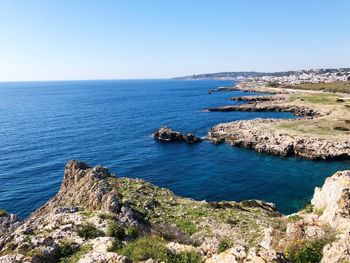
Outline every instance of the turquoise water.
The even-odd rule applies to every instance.
[[[24,217],[43,204],[58,191],[63,175],[63,167],[69,159],[83,160],[92,165],[100,164],[110,167],[111,171],[120,176],[142,178],[157,185],[169,188],[178,194],[200,200],[240,200],[254,198],[274,202],[283,213],[291,213],[304,206],[312,195],[314,187],[322,184],[325,178],[338,170],[350,168],[350,162],[328,162],[310,161],[297,158],[286,158],[271,156],[227,145],[214,145],[208,142],[195,145],[161,143],[153,140],[151,133],[162,125],[166,125],[183,132],[192,132],[200,136],[205,136],[209,128],[220,122],[265,117],[292,118],[290,113],[206,112],[202,109],[236,102],[228,101],[229,97],[250,94],[238,92],[208,94],[209,89],[233,84],[228,81],[139,80],[126,81],[112,81],[29,82],[25,83],[0,83],[0,207]]]

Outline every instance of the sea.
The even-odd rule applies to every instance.
[[[259,112],[208,112],[204,110],[210,107],[239,103],[227,100],[232,96],[255,95],[238,91],[207,94],[208,90],[223,86],[232,86],[234,81],[164,79],[166,80],[99,80],[77,81],[21,82],[0,83],[0,208],[25,218],[56,194],[62,181],[65,164],[72,159],[84,161],[92,166],[98,164],[109,167],[110,171],[120,177],[141,178],[158,186],[168,188],[178,195],[195,199],[209,201],[258,199],[275,203],[280,212],[290,214],[304,207],[310,200],[316,186],[321,186],[326,178],[339,170],[350,169],[350,162],[324,161],[312,161],[299,158],[273,156],[225,144],[215,145],[207,141],[193,145],[181,143],[162,143],[153,139],[152,134],[155,130],[164,125],[184,133],[191,132],[198,136],[206,136],[209,129],[218,123],[259,118],[295,118],[291,113]]]

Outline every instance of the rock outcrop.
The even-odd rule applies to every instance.
[[[325,263],[337,263],[349,261],[350,238],[348,234],[350,229],[349,203],[350,171],[339,172],[326,180],[322,188],[316,188],[312,203],[307,209],[286,217],[277,212],[273,204],[257,200],[250,200],[239,202],[213,202],[197,201],[177,196],[167,189],[157,187],[139,179],[118,178],[102,166],[91,167],[82,162],[70,161],[66,166],[60,191],[55,196],[22,223],[13,215],[3,212],[0,218],[2,229],[9,227],[0,237],[0,263],[15,262],[77,262],[81,263],[96,262],[161,262],[206,262],[210,263],[235,262],[303,262],[297,257],[308,258],[318,258]]]
[[[280,95],[270,95],[268,96],[258,95],[256,96],[245,96],[231,97],[230,100],[235,101],[239,101],[254,102],[258,102],[275,101],[282,101],[287,99],[286,96]]]
[[[297,116],[312,117],[321,116],[321,114],[313,108],[304,106],[300,106],[284,104],[270,103],[247,103],[249,104],[233,105],[227,105],[225,106],[215,107],[207,109],[209,111],[215,112],[216,111],[227,112],[231,111],[254,112],[290,112]]]
[[[12,214],[9,213],[4,210],[1,210],[0,208],[0,237],[11,231],[15,228],[19,226],[22,222],[21,221],[16,215]]]
[[[256,151],[275,155],[288,156],[298,156],[310,159],[320,159],[324,160],[337,159],[350,159],[350,142],[344,138],[338,140],[333,138],[327,139],[293,135],[283,133],[277,130],[272,129],[269,125],[280,123],[281,121],[277,119],[253,119],[255,120],[243,121],[237,121],[229,123],[225,123],[214,126],[208,133],[208,139],[214,143],[225,142],[235,146],[239,146],[256,150]]]
[[[185,142],[189,144],[201,142],[203,140],[200,138],[195,136],[194,134],[190,133],[184,135],[177,131],[175,131],[167,127],[161,127],[156,131],[154,132],[153,137],[158,140],[165,142]]]

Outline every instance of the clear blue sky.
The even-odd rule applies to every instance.
[[[209,72],[250,70],[263,71],[277,71],[293,69],[332,67],[350,67],[350,1],[346,0],[210,0],[126,0],[122,1],[94,0],[0,0],[0,81],[15,80],[142,78],[161,78]]]

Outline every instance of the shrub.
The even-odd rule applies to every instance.
[[[230,240],[225,238],[226,239],[221,240],[218,246],[218,250],[220,253],[225,251],[231,247],[232,245],[231,241]]]
[[[190,235],[191,235],[196,232],[197,232],[197,228],[195,224],[193,222],[185,220],[180,220],[182,221],[177,222],[177,224],[176,224],[178,228],[187,233]]]
[[[288,221],[291,222],[295,222],[300,220],[301,218],[299,215],[295,214],[296,215],[292,215],[288,217]]]
[[[138,239],[128,244],[117,252],[123,255],[134,261],[144,261],[151,258],[160,261],[166,262],[168,259],[168,251],[165,245],[165,241],[161,238],[152,234],[151,236],[145,236]]]
[[[1,209],[0,210],[0,217],[4,217],[8,214],[7,213],[5,210]]]
[[[118,252],[118,250],[122,248],[122,243],[118,240],[113,240],[111,246],[110,245],[107,249],[108,252]]]
[[[92,245],[88,244],[90,245],[84,245],[79,248],[75,253],[70,256],[64,257],[60,259],[60,263],[76,263],[87,253],[92,250]]]
[[[63,258],[71,256],[74,252],[72,246],[72,242],[70,241],[62,241],[59,246],[59,250],[60,258]]]
[[[155,224],[153,227],[153,231],[156,235],[160,236],[166,240],[169,241],[174,241],[183,244],[191,245],[194,244],[194,243],[189,234],[185,232],[174,226],[167,224]]]
[[[139,235],[138,231],[135,227],[131,226],[130,226],[126,228],[125,231],[125,235],[130,238],[137,238],[138,234]]]
[[[349,129],[345,127],[337,126],[333,128],[334,130],[343,131],[349,131]]]
[[[107,228],[107,235],[113,237],[118,240],[123,240],[125,237],[125,231],[119,224],[114,221],[110,221],[110,222]]]
[[[100,218],[106,220],[115,220],[116,216],[114,214],[110,213],[101,213],[97,216]]]
[[[203,261],[200,255],[197,253],[193,251],[189,252],[183,252],[175,255],[171,255],[171,253],[168,257],[167,263],[202,263]]]
[[[101,235],[101,233],[93,224],[89,223],[85,223],[80,226],[77,232],[79,236],[84,238],[87,239],[95,238]]]
[[[331,241],[328,239],[323,240],[319,239],[320,240],[315,240],[311,242],[306,243],[304,242],[296,242],[289,247],[287,248],[286,255],[289,261],[295,263],[317,263],[321,260],[323,255],[322,251],[324,246]]]
[[[310,203],[309,203],[305,206],[304,211],[307,213],[312,213],[313,211],[313,205]]]

